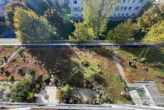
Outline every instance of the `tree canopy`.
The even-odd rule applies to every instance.
[[[48,10],[50,8],[55,8],[55,5],[54,0],[22,0],[26,5],[28,7],[38,14],[41,15],[45,14],[44,13],[44,11]]]
[[[57,34],[61,37],[62,37],[66,36],[67,32],[67,29],[63,19],[60,15],[56,10],[51,8],[52,9],[48,9],[48,10],[44,12],[44,16],[53,27],[55,27]]]
[[[93,34],[96,36],[98,36],[103,32],[105,31],[107,25],[108,19],[117,3],[120,1],[118,0],[83,0],[84,7],[83,14],[84,24],[85,24],[90,28],[93,30]]]
[[[14,85],[14,86],[11,90],[11,95],[12,101],[17,102],[24,102],[29,101],[28,98],[30,97],[31,93],[31,89],[29,81],[26,79],[24,79],[22,80]],[[30,100],[31,102],[31,99]]]
[[[75,32],[73,32],[74,39],[81,40],[86,40],[99,39],[99,38],[101,35],[106,29],[110,14],[112,13],[113,9],[117,4],[120,0],[83,0],[83,6],[84,4],[83,11],[83,19],[84,19],[83,23],[75,24]],[[77,33],[83,35],[78,35],[76,38]],[[81,28],[83,29],[78,29]],[[71,36],[70,38],[72,38]]]
[[[151,27],[149,32],[147,33],[145,39],[144,37],[144,42],[157,43],[164,43],[164,20],[161,22],[159,22],[154,25]]]
[[[126,21],[122,23],[121,23],[116,27],[112,30],[109,31],[107,37],[108,40],[114,40],[116,42],[125,42],[129,40],[129,38],[132,38],[138,30],[138,28],[136,24],[131,21],[133,20],[130,19]]]
[[[75,27],[75,31],[73,32],[73,36],[70,36],[69,39],[72,40],[82,41],[89,40],[94,38],[93,30],[90,28],[90,29],[87,27],[88,26],[80,22],[79,23],[75,23],[74,25]]]
[[[6,24],[12,29],[14,29],[13,23],[14,25],[14,18],[13,20],[14,17],[15,9],[19,7],[20,8],[27,10],[29,10],[29,8],[25,6],[26,5],[21,2],[17,1],[12,1],[11,3],[6,6],[5,11],[5,16]]]
[[[138,24],[140,28],[141,28],[143,32],[148,32],[150,30],[151,26],[152,26],[158,22],[164,19],[164,5],[160,4],[162,5],[155,5],[147,11],[140,17],[137,19]]]
[[[16,30],[15,29],[16,33],[16,37],[20,40],[24,42],[46,42],[48,40],[53,40],[55,38],[55,34],[53,29],[51,25],[49,25],[47,20],[45,18],[41,17],[40,17],[34,12],[30,10],[29,12],[29,10],[25,10],[20,8],[16,8],[16,10],[14,14],[14,26]]]

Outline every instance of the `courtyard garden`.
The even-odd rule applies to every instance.
[[[128,102],[127,97],[122,96],[120,92],[124,92],[124,85],[121,81],[119,73],[113,60],[112,53],[111,49],[101,48],[81,49],[83,48],[21,48],[13,58],[6,64],[4,68],[3,73],[0,77],[1,81],[7,81],[5,80],[14,81],[22,81],[23,78],[30,79],[30,83],[31,87],[32,93],[30,91],[29,95],[34,93],[34,92],[38,92],[48,85],[55,86],[59,89],[59,94],[64,87],[68,85],[70,90],[76,91],[80,89],[91,90],[91,91],[101,93],[100,96],[103,95],[105,102],[116,103],[122,104]],[[92,96],[90,99],[78,103],[100,103],[101,98],[98,99],[96,96]],[[69,103],[73,103],[70,97],[66,102]],[[75,96],[76,100],[82,98],[80,97],[76,97]],[[34,85],[33,81],[38,82]],[[30,100],[34,100],[31,97]],[[38,83],[39,79],[40,83]],[[33,89],[36,88],[36,90]]]

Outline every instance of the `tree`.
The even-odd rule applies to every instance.
[[[112,30],[109,31],[107,37],[108,40],[114,40],[116,42],[126,42],[130,39],[128,38],[132,38],[138,30],[138,28],[137,24],[133,23],[131,19],[128,20],[120,24]]]
[[[27,10],[30,10],[25,6],[26,5],[21,2],[15,1],[10,2],[6,7],[5,10],[5,16],[6,24],[12,29],[14,29],[14,25],[13,27],[14,21],[14,17],[15,9],[19,7],[20,8]]]
[[[14,25],[16,33],[16,36],[20,41],[25,42],[46,42],[53,39],[54,37],[55,39],[55,34],[53,29],[52,26],[49,25],[47,20],[45,18],[41,17],[39,17],[36,13],[32,11],[26,10],[20,8],[16,8],[16,10],[14,14]]]
[[[11,90],[11,97],[12,101],[17,102],[25,102],[29,100],[27,100],[29,97],[30,94],[31,96],[30,91],[31,89],[29,81],[26,79],[24,79],[14,85]]]
[[[84,25],[80,24],[79,25],[85,26],[86,30],[90,30],[89,31],[90,32],[86,35],[90,34],[88,35],[95,35],[92,37],[86,38],[89,39],[99,39],[100,35],[106,30],[108,20],[110,15],[113,10],[113,9],[120,0],[83,0],[84,9],[83,12],[83,16],[84,22],[83,20],[83,24]],[[79,30],[81,29],[77,29],[77,27],[75,26],[76,27],[75,31],[76,33],[76,29]],[[78,27],[80,28],[82,27],[80,26]],[[76,37],[75,34],[74,36]],[[87,31],[85,31],[87,32],[89,32]]]
[[[48,10],[44,12],[44,16],[48,21],[51,25],[55,27],[57,34],[59,34],[60,37],[62,37],[66,36],[67,32],[67,29],[64,23],[64,20],[63,19],[56,10],[51,8],[52,9],[48,9]]]
[[[145,39],[144,37],[144,42],[157,43],[164,43],[164,20],[161,22],[159,22],[151,27],[149,32],[147,33]]]
[[[119,1],[120,0],[84,0],[83,4],[84,4],[83,16],[84,20],[84,24],[87,24],[89,28],[91,28],[92,29],[95,36],[99,36],[101,33],[105,31],[108,19],[110,15],[113,10],[113,9]]]
[[[69,39],[72,40],[84,41],[87,40],[94,39],[94,37],[93,30],[91,28],[89,29],[86,24],[85,26],[83,23],[79,22],[80,23],[75,23],[74,25],[75,27],[75,31],[73,32],[73,36],[69,36]]]
[[[138,24],[140,28],[141,28],[143,32],[148,32],[150,30],[151,26],[152,26],[158,22],[164,19],[164,5],[155,5],[155,6],[151,8],[147,11],[140,17],[137,19]]]
[[[23,0],[23,1],[26,5],[28,7],[34,11],[36,13],[40,15],[43,15],[44,13],[44,11],[48,10],[50,8],[55,8],[55,5],[54,0]]]

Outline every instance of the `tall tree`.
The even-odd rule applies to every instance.
[[[138,32],[138,28],[137,24],[133,23],[131,19],[128,20],[120,24],[112,30],[109,31],[107,37],[108,40],[114,40],[116,42],[126,42],[130,39],[128,38],[132,38],[135,34],[136,33]]]
[[[12,1],[11,3],[6,6],[5,11],[5,16],[6,24],[12,29],[14,29],[14,25],[13,27],[14,22],[13,18],[14,18],[15,9],[18,7],[22,8],[23,9],[29,10],[30,9],[26,7],[25,4],[21,3],[23,2],[16,1]]]
[[[137,19],[138,24],[140,28],[141,28],[143,32],[148,32],[150,30],[151,26],[152,26],[158,22],[163,20],[164,18],[164,5],[162,4],[160,5],[153,5],[155,6],[151,8],[147,11],[140,17]]]
[[[154,25],[150,28],[150,31],[149,31],[144,39],[144,42],[157,43],[164,43],[164,20],[161,22],[159,22]]]
[[[50,8],[55,8],[55,4],[54,0],[23,0],[23,1],[27,6],[28,7],[38,14],[41,15],[45,14],[44,13],[44,11],[48,10]]]
[[[60,15],[56,10],[51,8],[52,9],[48,9],[48,10],[44,12],[44,16],[52,26],[54,26],[58,35],[61,37],[65,37],[67,33],[67,28],[62,17]]]
[[[49,25],[47,20],[45,18],[41,17],[38,16],[35,12],[26,10],[20,8],[16,8],[16,10],[14,14],[14,26],[16,30],[16,37],[20,40],[24,42],[44,42],[54,39],[55,34],[53,29],[51,25]]]
[[[92,29],[95,36],[96,37],[98,37],[101,33],[105,31],[107,25],[108,19],[114,8],[120,0],[83,0],[84,8],[83,12],[84,24],[85,24],[90,28]]]
[[[69,39],[72,40],[83,41],[93,39],[94,36],[93,31],[91,28],[89,29],[86,24],[85,26],[83,23],[79,22],[80,23],[76,23],[74,24],[75,28],[75,31],[73,32],[73,36],[69,36]]]

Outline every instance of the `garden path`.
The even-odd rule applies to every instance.
[[[114,51],[113,49],[112,53],[113,51],[113,58],[115,62],[117,67],[122,79],[122,81],[125,85],[127,87],[144,87],[142,86],[148,83],[128,83],[126,80],[124,71],[122,65],[121,65],[119,60],[115,52]]]

